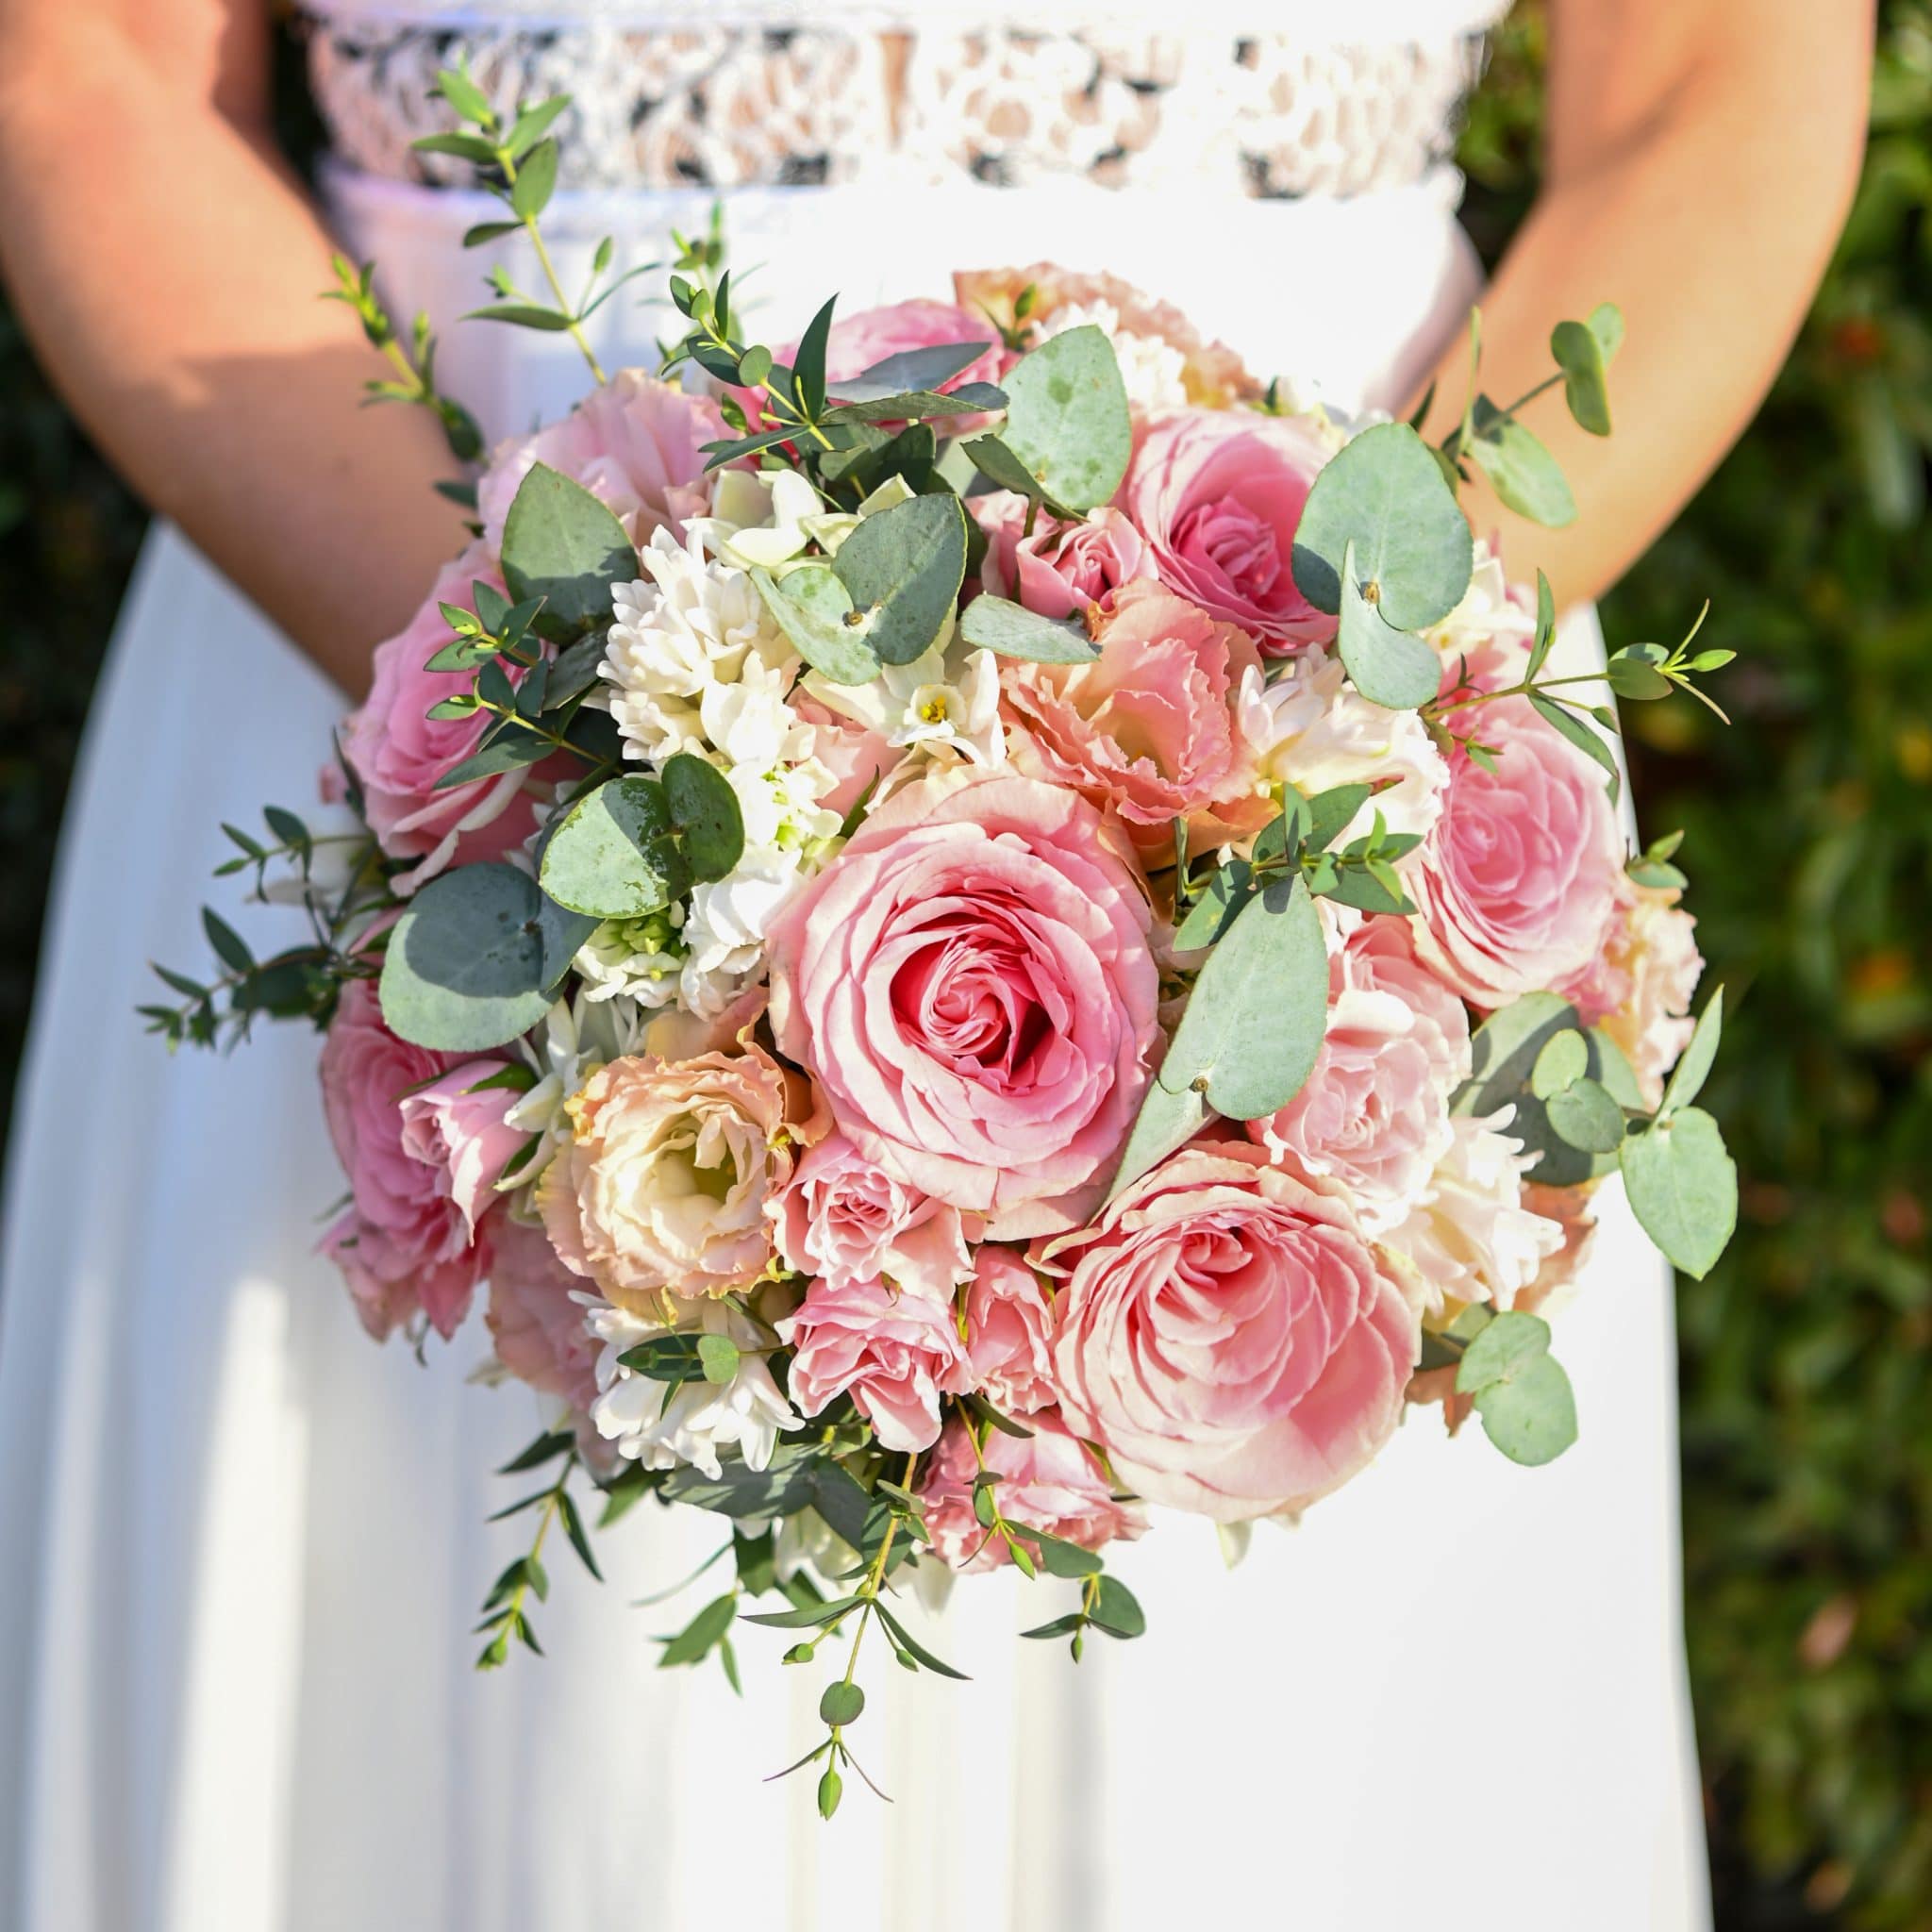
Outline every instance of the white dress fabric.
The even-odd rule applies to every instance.
[[[472,1674],[475,1606],[528,1525],[485,1521],[518,1491],[490,1473],[544,1420],[527,1391],[475,1386],[479,1328],[415,1357],[369,1343],[313,1240],[339,1182],[313,1086],[314,1038],[272,1026],[232,1058],[165,1054],[133,1018],[149,958],[192,965],[221,821],[254,823],[263,801],[304,805],[339,708],[325,683],[173,531],[150,541],[115,641],[71,807],[10,1158],[0,1333],[0,1932],[567,1932],[758,1926],[768,1932],[1156,1932],[1193,1924],[1374,1932],[1418,1917],[1438,1932],[1696,1932],[1709,1921],[1680,1633],[1674,1352],[1669,1277],[1608,1191],[1593,1262],[1556,1320],[1583,1420],[1579,1445],[1536,1472],[1417,1411],[1375,1467],[1291,1531],[1264,1524],[1232,1573],[1205,1523],[1173,1516],[1114,1560],[1148,1610],[1144,1640],[1091,1642],[1084,1663],[1013,1633],[1058,1612],[1067,1586],[975,1578],[921,1627],[973,1684],[907,1676],[874,1648],[854,1746],[892,1804],[850,1781],[840,1816],[819,1823],[809,1775],[761,1783],[817,1741],[818,1672],[780,1669],[778,1633],[741,1631],[741,1702],[717,1670],[659,1672],[655,1644],[715,1592],[716,1570],[661,1607],[633,1605],[689,1573],[724,1540],[721,1519],[647,1506],[600,1540],[602,1588],[558,1551],[537,1627],[550,1657]],[[1318,376],[1341,402],[1396,403],[1454,333],[1477,282],[1446,169],[1433,163],[1355,195],[1210,193],[1174,175],[1113,188],[1076,169],[1012,190],[861,165],[822,185],[730,184],[727,236],[776,339],[834,287],[847,306],[945,291],[952,267],[1055,260],[1117,274],[1177,301],[1261,369]],[[406,29],[523,36],[554,53],[560,33],[897,29],[977,31],[991,5],[672,7],[366,0],[328,52]],[[379,261],[398,312],[472,307],[483,263],[457,244],[476,208],[467,193],[337,165],[330,197],[353,247]],[[1193,0],[1187,34],[1300,36],[1317,75],[1438,71],[1334,54],[1465,43],[1493,8],[1468,0]],[[477,325],[447,332],[442,378],[499,434],[568,406],[583,376],[560,339]],[[712,186],[667,187],[619,178],[560,193],[547,221],[567,275],[607,228],[636,259],[705,223]],[[607,361],[648,360],[663,312],[615,301],[599,315]],[[1347,98],[1303,117],[1344,163],[1368,139]],[[1152,0],[1105,8],[1092,32],[1175,33]]]

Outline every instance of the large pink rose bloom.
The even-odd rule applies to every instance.
[[[420,1161],[441,1172],[446,1191],[473,1234],[496,1199],[495,1184],[508,1163],[529,1141],[528,1130],[511,1125],[506,1118],[522,1095],[507,1086],[484,1084],[506,1070],[502,1060],[472,1060],[404,1096],[399,1105],[404,1149]]]
[[[843,850],[787,908],[769,933],[774,1029],[781,1051],[814,1073],[844,1134],[880,1166],[936,1199],[986,1217],[993,1238],[1058,1230],[1077,1224],[1102,1189],[1140,1104],[1158,1031],[1149,910],[1137,872],[1112,849],[1098,812],[1073,791],[998,771],[938,774],[907,786],[862,824]]]
[[[505,1218],[495,1224],[486,1319],[498,1358],[512,1374],[541,1392],[556,1396],[585,1412],[598,1393],[596,1366],[599,1344],[587,1328],[582,1282],[561,1263],[542,1228]]]
[[[344,988],[321,1055],[320,1069],[325,1112],[333,1143],[350,1182],[354,1204],[325,1239],[324,1250],[342,1267],[365,1325],[379,1338],[421,1309],[445,1338],[458,1325],[490,1258],[488,1241],[479,1241],[454,1197],[446,1165],[421,1158],[406,1129],[403,1104],[408,1093],[443,1074],[450,1060],[396,1038],[383,1024],[375,982],[356,979]]]
[[[1527,992],[1561,986],[1588,970],[1604,948],[1624,880],[1624,839],[1599,769],[1520,701],[1505,700],[1476,712],[1482,742],[1495,751],[1492,771],[1457,751],[1452,757],[1441,815],[1403,874],[1420,915],[1416,924],[1417,953],[1446,984],[1481,1009],[1494,1009]]]
[[[967,499],[967,506],[989,541],[979,584],[982,588],[1055,620],[1074,617],[1124,584],[1155,575],[1154,558],[1139,531],[1121,511],[1104,507],[1078,523],[1065,524],[1041,512],[1030,535],[1025,533],[1028,500],[1015,492],[1001,490]]]
[[[1142,580],[1124,585],[1099,613],[1093,635],[1101,655],[1090,663],[1063,667],[1019,660],[1002,666],[1004,708],[1020,740],[1014,753],[1024,769],[1029,754],[1044,775],[1072,788],[1120,817],[1145,850],[1171,853],[1174,819],[1187,819],[1199,845],[1258,830],[1274,812],[1270,801],[1257,794],[1250,749],[1236,726],[1232,705],[1243,672],[1259,665],[1250,639],[1155,583]]]
[[[950,1303],[895,1290],[877,1280],[834,1287],[824,1281],[814,1282],[799,1308],[776,1324],[780,1338],[797,1348],[788,1378],[791,1396],[804,1416],[817,1415],[840,1395],[849,1393],[885,1448],[901,1453],[923,1451],[937,1440],[941,1427],[940,1396],[964,1388],[967,1363]]]
[[[376,647],[370,695],[347,724],[342,753],[361,785],[368,823],[385,853],[393,858],[417,860],[405,883],[419,884],[452,864],[498,858],[524,842],[535,828],[531,770],[521,769],[439,790],[441,777],[475,751],[491,717],[480,710],[463,718],[432,720],[425,714],[441,700],[471,691],[473,674],[426,671],[425,663],[453,635],[438,606],[445,603],[475,610],[474,581],[483,580],[501,591],[502,580],[489,550],[475,544],[441,573],[432,591],[405,630]]]
[[[1148,540],[1161,581],[1204,609],[1249,633],[1268,655],[1278,656],[1333,637],[1337,621],[1307,603],[1291,572],[1293,538],[1313,478],[1333,453],[1333,442],[1308,419],[1269,416],[1247,410],[1186,410],[1155,419],[1141,437],[1123,491],[1122,506]]]
[[[1001,1478],[996,1492],[1002,1516],[1022,1531],[1030,1526],[1090,1550],[1138,1538],[1148,1527],[1144,1510],[1134,1504],[1114,1501],[1108,1480],[1091,1455],[1056,1414],[1041,1413],[1028,1417],[1029,1437],[1022,1439],[995,1429],[988,1434],[982,1451],[987,1468]],[[945,1429],[920,1488],[924,1518],[935,1553],[949,1566],[971,1573],[991,1570],[1012,1560],[1004,1538],[989,1535],[974,1514],[972,1487],[979,1466],[964,1424],[956,1420]]]
[[[589,394],[567,417],[530,435],[499,444],[478,487],[478,508],[491,552],[501,549],[505,519],[531,466],[541,462],[584,486],[617,515],[634,542],[641,548],[660,526],[681,537],[686,522],[708,510],[711,488],[702,446],[728,434],[714,402],[629,368]]]
[[[1247,1123],[1248,1137],[1315,1189],[1349,1199],[1365,1231],[1378,1232],[1399,1222],[1424,1190],[1450,1140],[1449,1098],[1471,1071],[1470,1029],[1463,1004],[1416,959],[1406,919],[1376,915],[1363,920],[1331,958],[1331,996],[1325,1036],[1314,1069],[1297,1095],[1275,1114]]]
[[[881,1169],[837,1131],[807,1153],[774,1208],[778,1250],[789,1267],[800,1273],[821,1276],[834,1289],[885,1277],[894,1285],[942,1302],[973,1268],[959,1209],[922,1193]]]
[[[1046,1244],[1037,1258],[1065,1278],[1058,1303],[1054,1365],[1062,1411],[1074,1432],[1108,1448],[1120,1479],[1149,1499],[1229,1522],[1306,1507],[1366,1466],[1396,1426],[1419,1348],[1419,1318],[1340,1201],[1315,1193],[1246,1141],[1191,1144],[1132,1185],[1091,1226]]]
[[[965,1298],[965,1324],[972,1389],[1007,1414],[1028,1413],[1049,1405],[1056,1397],[1051,1379],[1050,1337],[1051,1311],[1035,1271],[1021,1254],[1010,1248],[989,1242],[977,1250],[973,1278]]]

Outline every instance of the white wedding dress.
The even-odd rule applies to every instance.
[[[1263,1524],[1232,1573],[1205,1523],[1174,1518],[1117,1559],[1150,1616],[1143,1641],[1091,1643],[1083,1665],[1013,1632],[1058,1612],[1065,1586],[976,1581],[927,1630],[973,1684],[904,1676],[875,1649],[855,1744],[891,1805],[852,1784],[835,1823],[815,1818],[810,1777],[760,1783],[816,1740],[817,1673],[778,1668],[776,1633],[742,1632],[743,1700],[717,1673],[658,1672],[655,1644],[713,1593],[715,1572],[664,1607],[633,1607],[716,1548],[718,1519],[645,1507],[602,1540],[602,1588],[558,1552],[537,1626],[550,1655],[475,1676],[468,1631],[480,1595],[526,1527],[484,1520],[518,1491],[490,1474],[542,1420],[526,1391],[475,1386],[479,1333],[413,1357],[369,1343],[313,1239],[339,1184],[312,1084],[315,1040],[270,1028],[233,1058],[165,1054],[133,1018],[149,958],[192,965],[221,822],[307,801],[339,707],[320,677],[174,532],[160,529],[139,569],[95,710],[68,828],[11,1157],[0,1353],[0,1932],[580,1932],[580,1927],[1164,1932],[1183,1924],[1372,1932],[1417,1919],[1440,1932],[1695,1932],[1708,1918],[1680,1626],[1670,1282],[1611,1197],[1591,1266],[1557,1327],[1583,1418],[1580,1445],[1552,1468],[1526,1471],[1419,1411],[1374,1469],[1292,1531]],[[461,53],[498,97],[572,92],[564,181],[547,224],[570,261],[608,230],[643,260],[723,194],[742,291],[780,340],[833,288],[848,307],[946,291],[951,267],[1056,260],[1116,273],[1177,301],[1261,369],[1318,376],[1341,402],[1396,403],[1457,330],[1477,282],[1445,153],[1493,4],[1465,0],[1137,0],[1024,9],[974,0],[330,0],[310,39],[311,79],[336,138],[328,193],[351,245],[378,260],[396,308],[451,319],[476,301],[484,261],[458,245],[479,203],[409,159],[433,69]],[[568,406],[583,381],[567,341],[475,325],[447,329],[443,378],[500,434]],[[665,311],[618,300],[600,312],[606,361],[648,360]],[[904,98],[882,109],[889,48]]]

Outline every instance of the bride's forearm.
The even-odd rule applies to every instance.
[[[135,489],[172,520],[351,694],[361,693],[373,643],[401,625],[461,536],[455,511],[430,487],[453,463],[425,411],[359,407],[365,378],[394,374],[365,342],[350,311],[317,296],[329,282],[329,242],[312,208],[224,77],[175,65],[116,26],[54,21],[51,11],[16,0],[0,10],[0,271],[37,352],[89,432]]]
[[[1547,441],[1571,480],[1580,513],[1566,529],[1543,530],[1507,512],[1479,480],[1465,498],[1478,529],[1499,531],[1512,578],[1544,569],[1562,603],[1594,597],[1616,581],[1670,522],[1751,420],[1790,348],[1850,203],[1862,144],[1872,22],[1864,0],[1747,0],[1743,7],[1673,0],[1667,17],[1648,1],[1562,0],[1553,22],[1548,183],[1483,301],[1483,391],[1505,405],[1551,372],[1550,326],[1612,299],[1624,310],[1628,335],[1610,374],[1614,436],[1597,440],[1569,422],[1559,391],[1530,406],[1524,422]],[[1446,355],[1425,433],[1436,440],[1457,425],[1467,386],[1467,342]]]

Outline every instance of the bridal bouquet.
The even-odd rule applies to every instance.
[[[1033,1637],[1137,1636],[1143,1612],[1103,1557],[1164,1504],[1227,1527],[1295,1515],[1359,1473],[1421,1401],[1526,1464],[1561,1454],[1577,1424],[1542,1309],[1588,1248],[1593,1189],[1619,1170],[1639,1221],[1676,1265],[1702,1274],[1729,1236],[1736,1183],[1713,1121],[1693,1104],[1718,1044],[1719,1001],[1686,1018],[1699,963],[1670,841],[1628,855],[1606,689],[1638,701],[1687,687],[1729,654],[1638,643],[1598,669],[1554,674],[1551,590],[1513,587],[1457,502],[1473,465],[1515,507],[1556,523],[1573,512],[1561,476],[1517,413],[1478,394],[1440,447],[1404,422],[1351,423],[1254,375],[1177,311],[1113,280],[1041,264],[841,321],[828,302],[790,346],[748,341],[714,242],[691,243],[669,287],[684,328],[657,370],[605,374],[570,417],[495,449],[474,487],[474,539],[377,658],[328,786],[354,829],[327,837],[277,808],[225,870],[291,864],[311,940],[264,961],[210,912],[224,975],[148,1012],[169,1037],[207,1041],[261,1013],[323,1024],[322,1100],[351,1191],[325,1241],[372,1335],[455,1338],[479,1300],[497,1368],[555,1400],[558,1422],[511,1468],[552,1472],[524,1502],[537,1532],[484,1604],[485,1665],[526,1642],[553,1523],[596,1568],[577,1495],[593,1484],[608,1521],[646,1496],[726,1517],[736,1579],[667,1644],[665,1662],[724,1661],[738,1619],[850,1645],[823,1699],[821,1808],[835,1807],[864,1696],[852,1666],[871,1624],[905,1665],[957,1675],[907,1625],[904,1581],[1008,1565],[1066,1586]],[[547,138],[481,111],[461,137],[533,237],[555,163]],[[1608,308],[1555,333],[1556,375],[1579,423],[1602,434],[1620,320]],[[478,440],[357,273],[341,291],[462,454]],[[491,319],[579,334],[590,307],[529,296],[503,277]]]

